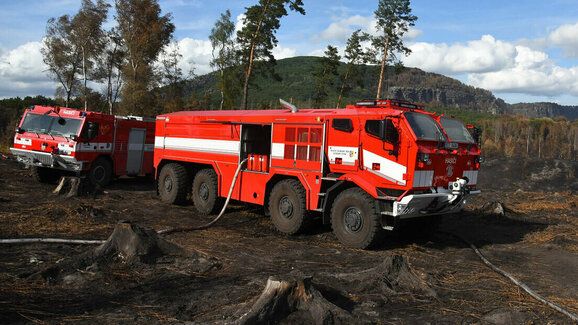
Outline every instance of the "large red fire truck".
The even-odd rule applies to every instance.
[[[480,150],[467,129],[460,121],[426,112],[421,106],[396,100],[369,100],[341,109],[301,109],[246,111],[195,111],[170,113],[157,117],[154,162],[160,199],[169,203],[182,203],[192,197],[195,208],[202,214],[214,213],[231,187],[238,164],[247,159],[233,188],[232,199],[264,206],[277,229],[282,233],[294,234],[302,230],[317,214],[324,223],[331,223],[334,233],[343,244],[364,249],[375,243],[385,230],[393,230],[400,220],[412,218],[437,218],[441,215],[461,211],[469,195],[480,193],[476,188]]]
[[[154,120],[130,116],[126,117],[60,107],[32,106],[26,109],[14,136],[14,147],[10,149],[13,155],[21,162],[31,167],[34,176],[39,182],[53,183],[66,174],[87,176],[92,184],[107,185],[113,177],[127,175],[131,176],[153,174]]]

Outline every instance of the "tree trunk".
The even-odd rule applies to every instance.
[[[86,55],[84,47],[82,49],[82,67],[83,71],[84,87],[84,92],[83,90],[84,98],[84,111],[87,111],[87,76],[86,59]]]
[[[220,91],[221,95],[220,108],[218,109],[223,110],[224,102],[224,90],[225,86],[224,75],[224,68],[222,68],[221,71],[221,84]]]
[[[341,86],[336,107],[338,109],[340,108],[343,96],[345,86],[347,82],[350,72],[352,63],[351,62],[347,69]]]
[[[387,38],[384,42],[383,57],[381,63],[380,74],[378,82],[377,92],[376,99],[381,99],[383,83],[383,79],[384,77],[387,60],[388,54],[388,43]]]
[[[248,66],[245,72],[245,78],[243,87],[243,91],[241,109],[247,109],[248,99],[248,90],[250,78],[252,74],[253,67],[254,61],[254,55],[256,44],[256,40],[259,35],[262,24],[269,6],[270,0],[265,3],[262,15],[259,21],[250,46],[249,61]]]

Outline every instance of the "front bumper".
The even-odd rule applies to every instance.
[[[44,167],[76,172],[82,171],[83,165],[83,161],[78,161],[75,157],[60,155],[37,151],[13,148],[10,148],[11,153],[16,157],[18,161],[28,166]]]
[[[397,218],[401,219],[405,219],[425,216],[447,214],[461,211],[465,205],[468,197],[482,192],[478,190],[464,190],[459,194],[455,194],[450,191],[446,192],[438,193],[416,194],[403,197],[400,201],[395,201],[393,204],[393,208],[392,215]]]

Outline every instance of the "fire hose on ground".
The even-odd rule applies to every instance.
[[[532,297],[540,302],[572,319],[573,321],[578,322],[578,316],[575,314],[548,300],[534,291],[525,284],[507,272],[499,268],[490,262],[480,251],[475,245],[458,235],[451,233],[446,233],[466,243],[475,253],[481,261],[493,271],[507,278],[514,284],[522,289]],[[219,214],[210,222],[201,226],[170,228],[158,231],[157,233],[163,235],[179,232],[183,232],[201,230],[207,229],[216,223],[224,214],[229,202],[240,171],[247,159],[245,159],[238,164],[225,202]],[[55,243],[78,244],[101,244],[105,242],[104,240],[87,240],[71,239],[49,238],[21,238],[17,239],[0,239],[0,244],[38,243]]]

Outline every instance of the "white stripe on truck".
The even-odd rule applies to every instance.
[[[164,137],[155,137],[155,148],[164,149],[188,151],[201,152],[238,155],[239,153],[239,141],[229,140],[216,140],[210,139],[188,138]]]

